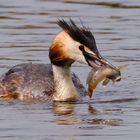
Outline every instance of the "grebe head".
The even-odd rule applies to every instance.
[[[120,71],[101,56],[97,48],[95,39],[91,31],[84,26],[83,27],[79,27],[75,24],[73,20],[69,20],[71,21],[68,23],[67,22],[63,20],[59,20],[58,23],[58,25],[64,30],[60,32],[59,32],[54,39],[50,48],[50,54],[49,52],[50,59],[52,64],[59,66],[70,66],[73,62],[77,61],[81,63],[87,64],[92,67],[95,68],[99,67],[103,65],[107,65],[112,68],[116,70],[120,73]]]

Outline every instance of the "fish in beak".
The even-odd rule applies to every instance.
[[[69,23],[64,20],[60,20],[59,19],[58,24],[72,39],[81,44],[79,47],[79,48],[82,52],[88,65],[95,69],[99,69],[98,68],[103,66],[107,66],[113,70],[115,71],[116,75],[119,75],[116,77],[115,75],[115,78],[116,80],[120,80],[122,78],[117,78],[122,76],[121,75],[120,70],[111,64],[101,56],[97,48],[95,39],[92,33],[89,29],[84,26],[80,27],[77,26],[74,21],[70,19]],[[112,74],[107,76],[110,78],[114,78],[114,76]]]
[[[97,70],[98,69],[103,66],[105,66],[112,69],[113,72],[107,75],[107,78],[112,80],[115,81],[120,81],[121,79],[121,74],[120,70],[116,67],[114,66],[101,56],[99,52],[98,51],[97,49],[96,52],[97,53],[92,52],[90,53],[85,50],[84,46],[80,46],[80,50],[81,50],[89,66]]]

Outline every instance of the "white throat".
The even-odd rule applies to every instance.
[[[71,73],[70,71],[70,67],[66,66],[64,67],[53,65],[52,66],[53,71],[54,83],[54,89],[53,100],[58,101],[73,101],[77,100],[78,96],[77,92],[72,81]]]

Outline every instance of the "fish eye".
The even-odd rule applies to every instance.
[[[79,46],[79,50],[84,51],[84,47],[85,46],[81,45]]]

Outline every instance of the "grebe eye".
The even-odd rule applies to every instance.
[[[84,46],[82,45],[80,45],[79,48],[79,50],[83,51],[84,50]]]

